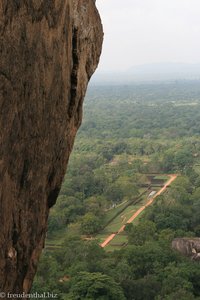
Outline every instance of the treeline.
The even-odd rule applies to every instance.
[[[200,125],[199,121],[200,117],[200,107],[199,94],[200,94],[199,83],[185,83],[153,85],[130,86],[106,87],[97,87],[91,88],[85,104],[85,115],[83,123],[79,133],[79,137],[96,139],[98,137],[105,139],[122,138],[133,138],[137,137],[141,138],[164,139],[162,138],[173,139],[181,138],[187,136],[199,135],[200,129]]]

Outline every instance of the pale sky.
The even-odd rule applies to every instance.
[[[96,3],[101,16],[105,34],[103,50],[99,70],[127,70],[133,66],[147,63],[170,62],[193,63],[200,63],[200,0],[97,0]]]

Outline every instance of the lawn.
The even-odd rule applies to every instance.
[[[107,237],[108,237],[108,233],[106,232],[102,232],[102,233],[95,236],[95,238],[98,242],[99,240],[99,244],[100,243],[104,242]]]
[[[132,223],[132,224],[137,225],[145,212],[145,210],[143,210],[135,219]]]
[[[115,246],[109,245],[104,248],[106,252],[112,252],[116,250],[120,250],[121,248],[121,246]]]
[[[118,231],[123,225],[127,223],[128,219],[142,206],[138,205],[130,205],[119,215],[109,224],[105,227],[104,232],[112,233]]]
[[[194,167],[194,169],[199,175],[200,173],[200,164],[196,164]]]
[[[154,177],[154,180],[162,180],[167,181],[169,178],[169,176],[165,175],[158,175]]]
[[[106,211],[105,218],[105,223],[108,224],[112,219],[116,217],[117,219],[117,215],[120,215],[120,212],[124,212],[122,214],[127,210],[124,210],[128,204],[128,201],[126,201],[118,205],[114,208]],[[140,195],[146,191],[146,188],[140,188],[139,191]],[[129,207],[133,206],[131,205],[127,207],[127,208],[129,212]],[[139,195],[138,198],[140,197]]]
[[[114,208],[107,211],[106,210],[105,222],[107,223],[111,220],[119,213],[127,206],[128,202],[127,201],[119,205]]]
[[[124,233],[120,233],[119,235],[118,233],[110,243],[110,245],[114,246],[117,245],[117,246],[119,245],[124,246],[122,245],[128,242],[127,235]]]

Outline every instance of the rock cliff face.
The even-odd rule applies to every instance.
[[[172,241],[172,248],[180,252],[181,254],[191,258],[191,259],[196,261],[200,261],[200,238],[177,238]]]
[[[100,55],[103,35],[100,19],[93,0],[0,0],[0,133],[0,291],[17,293],[30,290],[39,257],[44,244],[49,209],[56,201],[77,130],[81,123],[82,115],[82,105],[88,81],[97,66]]]

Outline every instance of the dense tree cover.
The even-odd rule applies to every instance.
[[[188,236],[199,235],[199,227],[200,221],[198,208],[200,204],[200,199],[199,188],[195,188],[192,184],[187,177],[179,177],[172,185],[168,192],[163,196],[158,197],[154,205],[148,210],[148,214],[146,216],[149,220],[154,222],[157,227],[163,230],[167,229],[171,229],[178,232],[178,236],[184,236],[185,234]]]
[[[85,224],[86,219],[90,218],[93,223],[99,224],[99,226],[93,226],[93,229],[89,230],[82,229],[82,233],[88,234],[98,232],[102,227],[100,224],[104,224],[104,211],[112,206],[126,200],[131,201],[139,195],[139,188],[141,184],[146,179],[144,175],[139,173],[136,169],[141,164],[137,162],[131,165],[126,161],[121,160],[118,164],[109,164],[105,163],[104,159],[100,159],[96,156],[84,156],[84,158],[74,155],[74,156],[69,167],[69,171],[64,182],[55,208],[53,208],[49,219],[49,226],[48,235],[50,236],[55,232],[60,229],[66,228],[67,225],[73,222],[78,222],[82,225]]]
[[[72,285],[70,295],[69,293],[68,298],[73,300],[84,299],[100,299],[121,300],[125,300],[122,290],[119,285],[114,281],[112,277],[99,273],[80,272],[80,273],[73,278]]]
[[[200,299],[200,271],[199,264],[184,257],[171,249],[171,241],[177,237],[193,237],[200,236],[200,173],[199,169],[200,145],[200,108],[200,84],[193,82],[115,87],[95,87],[89,91],[85,107],[85,119],[75,146],[75,150],[70,162],[69,168],[58,199],[57,205],[51,211],[48,236],[53,236],[58,229],[66,229],[63,246],[52,251],[45,250],[41,259],[34,285],[32,290],[39,292],[50,291],[58,294],[60,299],[64,300],[73,299],[107,300],[111,299],[146,300]],[[151,172],[168,173],[179,173],[180,175],[165,193],[158,197],[153,205],[147,208],[138,225],[128,224],[125,229],[128,236],[128,245],[119,251],[107,252],[98,245],[98,241],[88,239],[84,240],[82,234],[90,236],[101,230],[105,220],[105,211],[113,205],[138,196],[141,185],[148,182],[146,174]],[[72,228],[79,228],[73,232]]]
[[[200,141],[197,135],[200,131],[199,122],[200,113],[199,88],[197,82],[189,83],[175,83],[171,84],[112,87],[94,87],[89,91],[85,106],[85,117],[75,145],[75,150],[71,158],[66,177],[61,190],[57,205],[52,211],[49,221],[49,231],[47,235],[51,236],[57,230],[65,228],[70,223],[79,221],[81,225],[83,215],[90,213],[96,215],[104,224],[104,210],[114,205],[128,199],[129,201],[138,196],[141,184],[147,182],[142,175],[146,172],[184,172],[188,169],[197,161],[200,154]],[[200,183],[200,176],[194,180]],[[100,229],[100,226],[96,226],[96,230]]]
[[[46,290],[57,291],[62,299],[125,299],[146,300],[174,299],[178,296],[182,299],[200,299],[200,271],[199,264],[190,260],[182,256],[171,249],[171,242],[173,238],[185,236],[198,236],[199,232],[199,210],[196,209],[196,205],[200,203],[200,189],[191,184],[188,177],[184,176],[178,179],[165,194],[161,196],[156,200],[154,205],[147,209],[145,214],[138,225],[128,224],[126,230],[128,237],[128,246],[119,251],[112,253],[108,253],[99,246],[97,242],[92,240],[83,241],[80,236],[68,236],[62,248],[53,252],[45,252],[42,258],[34,286],[34,290],[42,290],[45,281]],[[88,213],[84,218],[89,219]],[[66,281],[62,280],[66,277]]]
[[[183,83],[179,83],[152,85],[119,86],[109,87],[98,87],[91,89],[88,94],[88,98],[85,105],[85,119],[79,134],[80,137],[97,138],[97,137],[108,138],[130,138],[134,137],[159,139],[165,137],[172,139],[188,136],[198,135],[200,130],[199,117],[200,117],[199,102],[199,92],[200,94],[199,82],[188,82]]]
[[[102,227],[102,223],[100,218],[96,216],[92,213],[87,213],[82,217],[81,224],[81,233],[86,234],[88,235],[97,233]]]

